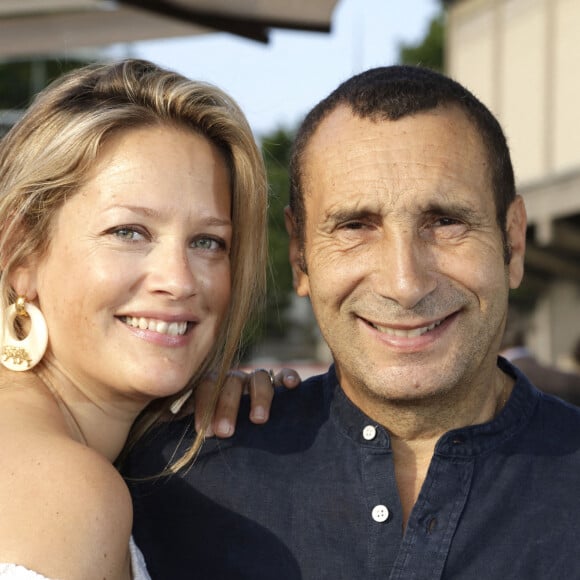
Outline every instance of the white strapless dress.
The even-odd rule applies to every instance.
[[[8,563],[0,563],[0,580],[57,580],[55,579],[50,579],[38,573],[16,564]],[[143,555],[134,542],[131,536],[129,546],[130,548],[132,575],[133,580],[152,580],[147,570],[145,561]]]

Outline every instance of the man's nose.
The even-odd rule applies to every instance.
[[[431,251],[427,244],[423,241],[411,230],[405,230],[386,233],[378,250],[377,292],[386,298],[394,301],[406,309],[412,309],[426,296],[436,288],[436,278],[434,274]]]

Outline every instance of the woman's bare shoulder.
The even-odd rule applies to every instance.
[[[40,412],[37,422],[32,421],[34,414],[30,409],[21,409],[2,396],[0,400],[0,438],[2,445],[0,456],[0,472],[4,475],[0,480],[0,562],[14,562],[53,578],[129,578],[128,545],[132,521],[131,499],[126,486],[115,468],[99,453],[70,438]]]

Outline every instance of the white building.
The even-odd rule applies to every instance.
[[[446,72],[471,90],[496,114],[506,133],[512,154],[518,190],[524,196],[530,223],[524,293],[535,297],[530,345],[545,362],[560,363],[570,352],[580,333],[580,29],[580,0],[457,0],[447,2]]]

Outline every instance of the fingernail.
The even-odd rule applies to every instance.
[[[253,409],[252,414],[252,419],[259,421],[263,421],[266,417],[266,413],[264,407],[260,406],[258,406]]]
[[[211,437],[214,435],[213,428],[211,424],[209,424],[205,430],[204,435],[206,437]],[[201,429],[201,426],[196,420],[195,425],[195,429],[196,433],[199,433]]]
[[[224,419],[223,419],[219,421],[219,422],[216,430],[219,435],[224,436],[228,436],[232,434],[233,432],[233,428],[231,424],[228,420]]]

